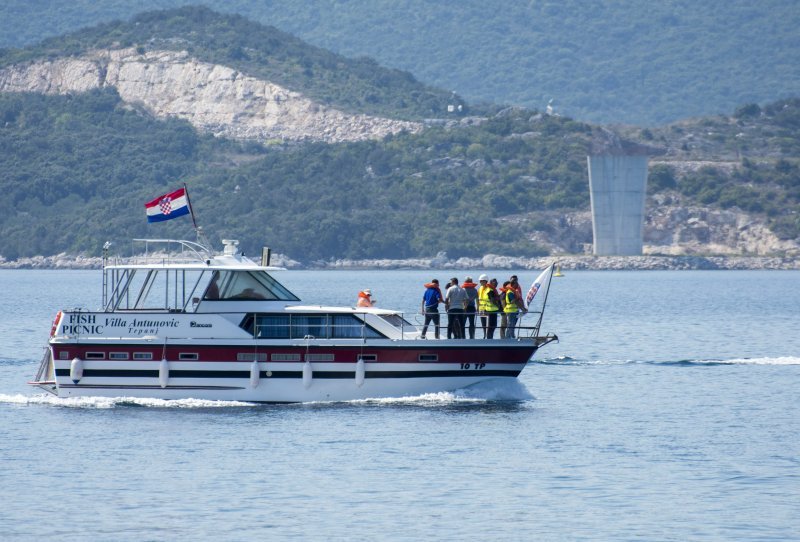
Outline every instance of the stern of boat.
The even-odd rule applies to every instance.
[[[57,395],[57,386],[55,376],[51,347],[48,345],[45,351],[34,379],[27,384],[38,387],[47,392]]]

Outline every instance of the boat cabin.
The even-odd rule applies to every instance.
[[[125,263],[103,264],[103,307],[106,312],[136,311],[191,312],[226,312],[234,308],[232,303],[246,301],[267,301],[280,302],[282,306],[289,302],[296,302],[300,299],[271,276],[269,272],[283,270],[279,267],[261,266],[242,256],[236,249],[237,241],[225,241],[225,252],[221,255],[212,255],[201,245],[187,241],[159,240],[135,240],[146,243],[145,255]],[[172,251],[149,253],[149,245],[155,243],[176,244],[182,249],[177,256]]]

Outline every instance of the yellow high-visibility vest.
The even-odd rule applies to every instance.
[[[517,305],[516,300],[512,301],[509,298],[509,294],[514,294],[516,297],[516,293],[512,290],[507,290],[504,294],[505,302],[504,313],[515,313],[519,312],[519,308]]]
[[[489,296],[489,292],[493,289],[489,286],[481,286],[479,289],[479,310],[483,312],[499,312],[499,307],[493,302]]]

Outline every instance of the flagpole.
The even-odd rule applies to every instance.
[[[186,196],[187,202],[190,212],[191,217],[193,222],[193,225],[197,233],[198,228],[193,210],[193,205],[192,207],[189,195],[188,188],[185,182],[184,181],[183,185]]]
[[[538,319],[536,327],[536,334],[538,335],[540,331],[547,300],[549,293],[550,285],[552,280],[553,270],[551,269],[548,280],[547,290],[543,302],[542,310]],[[554,268],[556,262],[553,262],[550,267]]]
[[[202,230],[197,224],[195,216],[193,211],[193,207],[190,200],[188,188],[185,182],[183,184],[188,205],[196,234],[198,242],[205,248],[207,252],[211,253],[211,247],[209,242]]]

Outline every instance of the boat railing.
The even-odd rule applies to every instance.
[[[513,326],[508,326],[508,319],[502,318],[502,313],[496,313],[495,318],[477,313],[464,313],[456,315],[452,313],[435,313],[440,317],[431,319],[426,329],[425,320],[428,315],[421,313],[412,314],[397,312],[376,315],[400,332],[397,337],[389,337],[398,340],[409,340],[423,337],[491,339],[515,338],[522,339],[540,339],[540,312],[531,311],[526,314],[520,314]],[[251,330],[254,339],[298,339],[313,340],[340,339],[359,339],[363,341],[386,338],[377,327],[371,326],[369,316],[376,316],[375,312],[355,312],[359,317],[358,322],[337,323],[334,315],[306,314],[296,314],[270,315],[273,319],[268,323],[260,323],[257,319],[253,321]]]
[[[503,339],[507,338],[528,339],[540,338],[541,311],[529,311],[525,313],[517,313],[514,325],[510,327],[508,316],[499,311],[493,314],[474,312],[453,313],[444,311],[429,313],[416,313],[412,315],[414,327],[424,333],[426,338],[434,337],[451,338],[460,333],[460,338],[477,339]],[[438,325],[434,324],[435,320],[439,321]],[[427,330],[425,324],[428,319]],[[457,331],[454,326],[459,326]]]
[[[127,265],[146,265],[187,264],[205,262],[214,256],[213,251],[200,243],[186,240],[166,239],[132,239],[136,243],[143,243],[143,251],[138,251],[133,255],[122,260]]]

